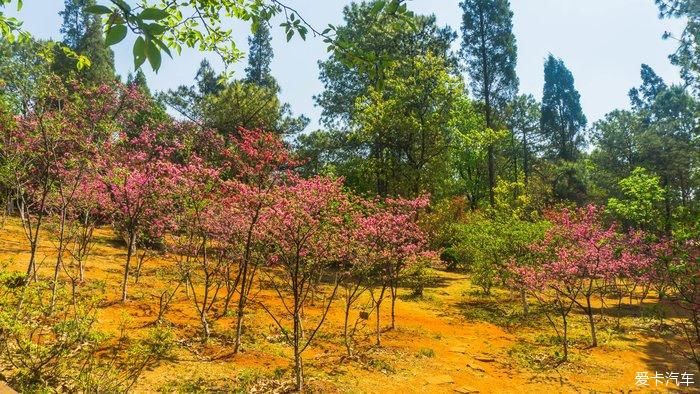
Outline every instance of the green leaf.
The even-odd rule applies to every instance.
[[[89,13],[96,14],[108,14],[112,13],[112,10],[108,7],[101,5],[94,5],[86,8],[85,11]]]
[[[138,17],[143,20],[160,20],[165,18],[169,15],[168,14],[165,10],[161,10],[156,8],[146,8],[140,13]]]
[[[90,59],[85,56],[79,55],[77,61],[77,69],[80,70],[91,67],[92,63],[91,63]]]
[[[387,7],[386,12],[388,14],[394,14],[397,10],[400,4],[400,1],[398,0],[391,0],[391,1]]]
[[[145,41],[143,37],[139,36],[136,40],[133,47],[133,52],[135,69],[139,69],[140,66],[145,62],[146,58],[146,52],[145,47],[146,49]]]
[[[146,55],[151,66],[153,70],[157,72],[161,65],[162,60],[160,50],[151,40],[146,42]]]
[[[381,1],[377,1],[373,6],[371,10],[371,14],[373,15],[377,15],[381,9],[383,9],[386,3],[386,1],[384,0],[379,0]]]
[[[172,54],[170,50],[166,44],[163,41],[156,37],[152,37],[151,40],[153,42],[164,52],[171,58],[172,58]]]
[[[156,23],[152,23],[141,26],[152,36],[157,36],[161,35],[166,31],[166,27],[160,24]]]
[[[128,3],[123,0],[110,0],[117,5],[122,9],[128,11],[126,12],[131,11],[131,7]]]
[[[120,42],[125,38],[127,33],[127,29],[126,25],[113,25],[108,29],[105,40],[105,44],[108,46],[114,45]]]

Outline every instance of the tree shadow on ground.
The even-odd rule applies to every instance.
[[[592,307],[594,315],[616,318],[632,318],[649,317],[682,318],[685,316],[683,311],[675,305],[673,300],[667,299],[660,300],[653,298],[648,298],[644,302],[633,304],[627,302],[617,305],[617,301],[606,300],[606,304],[602,307]]]
[[[681,378],[681,374],[685,373],[692,374],[693,383],[688,385],[677,386],[674,380],[665,385],[659,387],[663,389],[674,390],[682,390],[682,392],[696,392],[700,393],[700,373],[696,365],[682,354],[682,349],[687,349],[687,345],[680,336],[667,335],[660,338],[647,341],[642,347],[646,357],[643,357],[647,370],[638,372],[647,372],[649,377],[649,386],[652,390],[657,384],[653,378],[657,372],[665,375],[668,373],[678,373],[679,382],[682,382]]]

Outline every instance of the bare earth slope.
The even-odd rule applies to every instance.
[[[573,315],[573,353],[571,362],[556,367],[557,346],[553,330],[533,306],[533,316],[523,318],[514,296],[502,290],[487,298],[478,294],[466,275],[440,272],[438,284],[425,290],[423,298],[410,298],[406,289],[397,303],[397,329],[382,332],[382,347],[374,347],[373,321],[366,322],[356,337],[358,343],[355,357],[346,358],[342,338],[342,300],[336,301],[317,341],[305,354],[307,374],[311,390],[321,392],[379,393],[425,393],[480,392],[484,393],[607,392],[663,392],[675,387],[655,386],[640,388],[635,385],[635,375],[641,371],[695,372],[692,366],[674,353],[666,341],[653,335],[653,322],[646,316],[656,300],[647,300],[644,305],[633,305],[624,313],[606,316],[600,323],[601,346],[588,350],[586,325],[582,315]],[[175,357],[144,373],[134,388],[134,392],[253,391],[265,392],[265,381],[289,379],[291,351],[279,340],[279,334],[262,308],[253,304],[247,315],[243,354],[231,355],[231,341],[234,325],[232,317],[222,317],[213,324],[213,340],[205,346],[198,342],[198,325],[193,304],[182,290],[165,316],[179,340]],[[157,315],[159,293],[168,286],[157,274],[159,269],[173,264],[167,256],[147,261],[140,283],[130,283],[131,299],[124,305],[117,302],[121,273],[125,250],[108,229],[98,232],[98,243],[86,268],[87,281],[105,280],[107,290],[100,314],[100,330],[114,334],[124,327],[132,337],[143,336]],[[0,232],[0,262],[9,262],[9,269],[24,270],[27,259],[25,239],[17,222],[11,220]],[[51,240],[46,235],[38,259],[43,262],[41,274],[48,277],[53,261]],[[263,290],[256,295],[256,302],[262,302],[274,309],[282,307],[271,290]],[[389,305],[389,300],[383,304],[382,325],[389,324]],[[324,294],[318,294],[317,309],[322,303]],[[308,314],[313,318],[313,306]],[[354,309],[353,318],[360,312]]]

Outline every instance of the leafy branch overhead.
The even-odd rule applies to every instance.
[[[335,38],[335,26],[331,25],[322,30],[317,29],[295,9],[277,0],[251,0],[247,1],[231,0],[134,0],[105,0],[87,8],[88,12],[102,16],[105,33],[105,41],[110,46],[122,42],[130,33],[137,36],[133,46],[133,57],[135,69],[140,68],[147,60],[154,72],[161,68],[163,53],[172,59],[174,53],[180,54],[183,48],[191,48],[207,52],[216,52],[226,64],[234,63],[242,59],[243,53],[236,45],[230,25],[235,21],[249,23],[254,33],[261,24],[268,24],[279,14],[285,20],[279,25],[284,29],[287,42],[298,34],[304,41],[309,33],[322,38],[329,46],[329,50],[353,51],[348,43],[337,42]],[[404,0],[376,1],[372,11],[378,22],[381,18],[396,17],[408,20],[410,15]],[[29,38],[29,34],[22,29],[22,23],[19,19],[7,16],[0,11],[0,36],[9,40]],[[0,0],[0,9],[10,5],[14,0]],[[17,10],[22,8],[22,0],[17,0]],[[79,59],[79,65],[86,66],[86,61]],[[356,57],[362,59],[364,55],[357,53]]]

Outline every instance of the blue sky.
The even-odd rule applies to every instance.
[[[520,92],[534,94],[539,100],[542,94],[544,58],[550,53],[562,58],[574,75],[576,86],[581,94],[583,108],[590,122],[597,120],[612,109],[628,107],[627,90],[639,84],[639,68],[642,63],[650,64],[667,82],[679,81],[678,70],[668,62],[667,55],[675,49],[673,40],[662,40],[663,31],[679,32],[683,24],[676,20],[658,20],[654,0],[511,0],[514,17],[514,30],[518,46],[517,72],[520,80]],[[287,44],[281,27],[275,27],[273,31],[275,56],[271,69],[282,88],[282,99],[290,103],[295,113],[304,113],[312,119],[309,129],[317,129],[320,109],[314,106],[313,95],[322,92],[322,86],[318,80],[318,60],[327,58],[326,47],[320,39],[309,37],[304,42],[297,37]],[[145,69],[152,90],[165,90],[183,84],[191,84],[199,62],[206,56],[218,70],[223,70],[223,66],[217,57],[189,50],[173,60],[167,59],[157,75]],[[63,8],[63,0],[25,0],[23,10],[18,14],[24,21],[24,27],[37,37],[60,39],[59,28],[61,19],[57,12]],[[286,4],[294,7],[313,25],[323,28],[329,23],[342,24],[342,7],[350,1],[336,0],[287,0]],[[435,14],[440,25],[450,25],[457,31],[462,20],[457,0],[409,0],[409,7],[417,13]],[[131,43],[126,41],[115,47],[117,71],[124,76],[133,69]],[[234,30],[240,48],[246,48],[247,27],[239,26]],[[243,74],[244,62],[229,67],[239,76]]]

